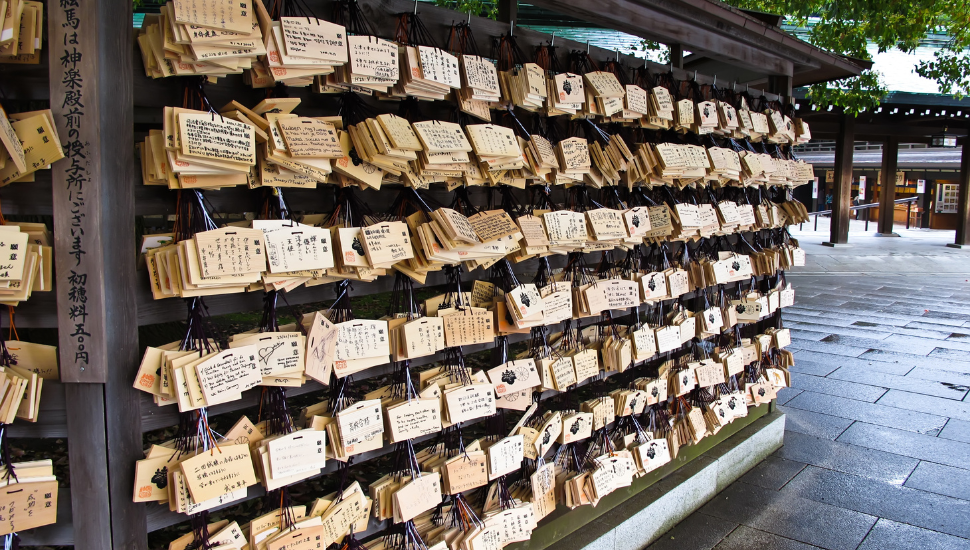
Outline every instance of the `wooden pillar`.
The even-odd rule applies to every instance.
[[[790,99],[792,95],[792,76],[788,75],[770,75],[768,78],[768,92],[783,96]]]
[[[678,44],[668,44],[669,52],[669,56],[670,62],[674,68],[678,68],[683,69],[683,58],[684,58],[682,45]]]
[[[851,192],[854,142],[854,134],[855,116],[845,113],[840,118],[839,133],[836,140],[835,163],[835,175],[830,233],[830,240],[821,244],[828,246],[846,245],[848,241],[849,220]]]
[[[955,242],[947,246],[959,248],[970,245],[970,137],[963,140],[962,148],[959,194],[958,217]],[[937,197],[937,201],[941,198]]]
[[[138,275],[133,255],[137,252],[134,190],[140,184],[132,145],[135,141],[133,108],[134,50],[131,45],[131,29],[121,22],[132,21],[132,2],[128,0],[98,0],[100,100],[103,104],[100,141],[103,185],[100,205],[102,210],[101,243],[103,249],[106,307],[106,336],[109,364],[104,392],[108,449],[108,470],[110,481],[112,549],[148,550],[146,505],[134,505],[131,501],[134,473],[133,463],[144,456],[141,420],[141,395],[131,388],[143,353],[139,346],[136,286],[145,282]]]
[[[878,228],[876,236],[881,237],[898,237],[899,235],[893,232],[895,206],[896,180],[899,140],[898,136],[887,136],[883,144],[879,201],[879,211]]]
[[[517,10],[518,4],[517,0],[498,0],[498,8],[497,19],[502,22],[511,23],[517,19]]]
[[[66,0],[48,5],[50,106],[66,158],[54,165],[51,176],[55,243],[54,253],[61,381],[65,384],[75,549],[82,550],[147,549],[145,506],[131,504],[135,460],[143,457],[139,397],[130,387],[138,362],[138,334],[134,286],[139,280],[135,272],[134,174],[132,89],[131,2],[127,0]]]

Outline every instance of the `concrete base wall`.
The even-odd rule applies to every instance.
[[[714,497],[718,493],[783,445],[785,422],[785,415],[778,412],[771,412],[671,474],[548,548],[552,550],[641,550]]]

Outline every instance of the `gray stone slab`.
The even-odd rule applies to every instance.
[[[970,422],[963,421],[951,418],[938,436],[938,437],[966,443],[970,443]]]
[[[912,366],[894,361],[887,362],[866,357],[860,358],[848,357],[805,350],[800,350],[795,356],[795,368],[802,362],[809,361],[828,368],[824,369],[819,367],[813,368],[818,372],[806,372],[810,374],[824,376],[834,371],[836,367],[844,367],[867,371],[885,372],[890,374],[903,375],[912,370]]]
[[[904,485],[908,487],[970,501],[970,470],[928,462],[922,461],[906,481]]]
[[[956,327],[961,326],[963,322],[970,320],[970,315],[959,313],[952,313],[936,310],[926,310],[922,308],[896,305],[878,311],[882,312],[900,314],[917,317],[922,320],[932,322],[937,324]]]
[[[916,367],[906,374],[906,377],[938,382],[943,384],[948,387],[954,387],[958,390],[965,387],[970,387],[970,373],[957,372],[950,370],[941,370],[922,367]]]
[[[853,399],[869,402],[875,402],[888,390],[884,388],[836,379],[814,376],[806,374],[792,376],[791,384],[793,388],[829,395],[833,395]]]
[[[889,519],[957,536],[970,537],[970,502],[962,500],[890,484],[812,466],[808,466],[784,487],[781,492],[822,503],[832,505],[870,515]]]
[[[890,390],[878,400],[878,404],[893,407],[965,420],[970,420],[970,403],[912,393],[899,390]]]
[[[898,284],[884,285],[880,286],[880,287],[872,290],[877,291],[881,291],[885,293],[893,293],[897,294],[903,292],[907,293],[924,288],[926,288],[922,285],[916,284],[906,285],[896,283]]]
[[[795,408],[884,426],[926,434],[936,435],[946,422],[946,417],[924,413],[905,410],[893,407],[805,391],[786,403],[786,408]]]
[[[901,430],[859,422],[851,426],[837,438],[837,441],[883,451],[890,453],[957,467],[966,467],[970,462],[970,444],[958,441],[929,436]]]
[[[899,351],[916,354],[922,354],[922,350],[929,346],[966,351],[970,350],[970,343],[963,341],[948,339],[943,340],[903,334],[890,334],[884,341],[889,345],[883,347],[871,346],[877,349],[884,349],[894,351]],[[911,351],[906,349],[911,347]]]
[[[784,322],[784,326],[800,336],[807,332],[833,334],[855,337],[866,338],[877,340],[882,340],[894,334],[887,331],[874,331],[870,329],[853,325],[845,326],[832,325],[819,322],[815,323],[809,322],[793,322],[786,319]]]
[[[927,297],[924,295],[915,298],[915,306],[924,308],[925,310],[934,311],[946,310],[951,313],[967,313],[970,309],[970,305],[960,300],[956,300],[951,297]],[[924,290],[913,290],[903,295],[908,296],[922,292]],[[895,305],[900,305],[900,302],[895,302]],[[871,296],[867,294],[867,297]]]
[[[895,334],[891,334],[883,340],[833,334],[820,340],[820,342],[838,344],[857,348],[874,349],[921,355],[927,355],[936,348],[944,345],[946,341],[927,339]]]
[[[831,550],[854,550],[867,534],[877,518],[869,515],[813,501],[793,495],[742,483],[735,483],[719,494],[701,509],[702,513],[712,515],[728,521],[737,521],[746,526]]]
[[[958,326],[965,322],[970,321],[970,314],[964,313],[957,313],[946,311],[932,310],[932,309],[923,313],[923,317],[935,319],[942,322],[953,321],[959,321],[959,324],[954,323],[954,326]]]
[[[786,414],[786,431],[795,432],[827,439],[834,440],[852,424],[854,420],[822,414],[800,409],[778,406],[779,410]]]
[[[926,312],[925,308],[922,308],[906,304],[897,304],[886,306],[874,310],[879,313],[893,314],[899,316],[912,317],[914,318],[923,317]],[[941,324],[948,324],[949,320],[933,317],[935,319],[940,319]]]
[[[862,310],[839,310],[835,311],[816,311],[818,318],[823,318],[827,321],[842,319],[853,322],[860,322],[877,323],[881,325],[905,326],[917,320],[917,318],[906,316],[896,316]],[[948,325],[938,325],[942,331],[950,326]],[[807,315],[807,312],[813,310],[806,310],[798,312]]]
[[[948,299],[938,300],[926,300],[920,299],[920,304],[928,309],[924,316],[935,319],[944,319],[948,321],[957,320],[965,322],[969,319],[963,319],[962,316],[970,315],[970,307],[963,303],[954,300],[949,302]]]
[[[915,321],[920,321],[933,323],[943,327],[947,326],[952,327],[961,326],[963,321],[925,316],[925,308],[912,307],[900,305],[882,307],[878,309],[866,311],[856,311],[856,315],[868,314],[876,318],[892,319],[894,321],[905,321],[905,324]]]
[[[924,329],[929,331],[952,332],[959,332],[961,331],[952,325],[946,324],[946,325],[934,322],[932,319],[922,319],[917,321],[913,321],[906,324],[905,327],[910,328]]]
[[[944,347],[935,347],[929,354],[929,356],[946,361],[947,360],[954,359],[964,361],[970,360],[970,351],[966,350],[955,349]],[[940,343],[942,346],[943,342]]]
[[[899,338],[917,338],[923,342],[932,342],[939,348],[944,348],[952,350],[970,351],[970,339],[962,339],[950,337],[943,340],[938,340],[911,336],[903,335],[894,335],[886,340],[893,340]]]
[[[897,485],[902,485],[918,465],[919,460],[912,458],[837,441],[832,441],[789,431],[786,435],[785,445],[775,453],[776,457],[799,463],[804,463]]]
[[[831,294],[820,294],[810,297],[806,297],[798,303],[804,307],[809,307],[817,309],[823,309],[828,306],[837,306],[845,303],[849,300],[848,296],[835,295]]]
[[[742,525],[736,529],[715,547],[714,550],[809,550],[818,549],[818,547],[773,534],[748,527]],[[680,550],[690,550],[703,547],[681,547]]]
[[[803,391],[791,388],[782,388],[777,392],[777,396],[776,403],[779,405],[783,405]]]
[[[793,327],[790,327],[791,329],[793,339],[803,340],[820,341],[832,335],[834,333],[830,330],[818,331]]]
[[[870,293],[861,292],[863,293],[855,293],[851,300],[842,304],[843,308],[847,306],[856,307],[862,311],[875,309],[876,306],[889,306],[896,302],[894,299],[887,299],[883,296],[874,296]]]
[[[955,400],[962,400],[970,391],[970,387],[922,379],[908,375],[900,376],[878,372],[857,370],[849,368],[840,368],[828,375],[827,379],[834,379],[891,389],[901,390],[919,394],[927,395]]]
[[[803,310],[796,311],[791,311],[791,307],[782,309],[782,316],[785,326],[789,326],[792,322],[818,324],[831,327],[851,327],[854,321],[847,318],[834,318],[826,316],[810,315]]]
[[[970,540],[960,538],[930,530],[882,518],[875,525],[861,545],[858,550],[970,550]]]
[[[808,340],[797,338],[793,334],[791,347],[794,348],[850,357],[858,357],[870,349],[865,347],[855,347],[834,342]]]
[[[783,317],[790,313],[807,316],[816,317],[820,316],[822,312],[814,309],[802,307],[798,302],[798,292],[796,287],[796,302],[793,306],[783,309]]]
[[[741,477],[739,481],[768,489],[779,490],[799,472],[805,467],[805,463],[788,460],[772,455],[761,462]],[[794,435],[790,433],[786,435],[786,440]],[[776,454],[782,451],[784,447],[775,452]]]
[[[808,352],[801,350],[795,352],[795,364],[790,368],[791,372],[819,376],[825,376],[832,372],[837,368],[837,364],[833,362],[821,363],[816,361],[801,359],[801,357]]]
[[[951,327],[944,325],[932,325],[921,327],[915,326],[911,327],[910,325],[917,324],[927,325],[924,323],[910,323],[905,326],[887,325],[863,321],[857,321],[852,323],[851,327],[865,327],[874,332],[882,332],[927,338],[941,340],[945,339],[951,335]]]
[[[950,389],[956,392],[961,392],[970,387],[970,372],[958,372],[954,370],[946,370],[933,368],[917,367],[907,373],[906,378],[937,382]],[[940,362],[941,366],[946,369],[954,369],[960,367],[952,362]]]
[[[897,364],[901,366],[910,368],[919,367],[950,370],[951,371],[970,372],[970,363],[960,360],[945,360],[938,357],[923,356],[906,353],[901,353],[875,349],[867,351],[859,356],[859,359],[873,361],[880,361]]]
[[[724,520],[713,516],[695,512],[648,547],[649,550],[683,550],[687,548],[696,549],[709,549],[715,546],[738,526],[736,522]]]

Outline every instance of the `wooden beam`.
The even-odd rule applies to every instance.
[[[955,241],[955,245],[960,247],[967,246],[970,242],[970,145],[964,144],[962,148],[960,180],[959,190],[958,217]]]
[[[899,236],[893,232],[893,227],[895,207],[896,178],[899,144],[899,138],[895,136],[887,136],[883,144],[879,204],[879,216],[877,236]]]
[[[532,4],[609,28],[668,44],[679,44],[691,51],[702,51],[727,63],[756,68],[768,74],[792,75],[794,71],[793,59],[777,52],[791,53],[780,43],[769,44],[762,34],[758,39],[753,31],[732,25],[711,15],[703,9],[687,9],[687,4],[678,4],[682,11],[676,16],[661,10],[647,2],[632,2],[628,0],[605,0],[594,2],[586,0],[533,0]],[[761,48],[741,40],[742,36],[746,39],[759,40],[766,44]],[[802,63],[811,64],[811,57],[792,53]]]
[[[844,113],[841,120],[841,130],[837,139],[835,157],[835,175],[830,233],[830,240],[823,243],[828,246],[845,245],[848,241],[849,219],[852,178],[852,162],[854,143],[854,133],[855,117]]]

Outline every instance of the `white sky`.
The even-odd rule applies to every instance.
[[[874,62],[873,69],[882,73],[882,79],[890,91],[895,91],[919,93],[939,93],[939,88],[935,81],[918,76],[915,72],[915,67],[920,61],[933,59],[934,48],[928,47],[920,47],[911,54],[907,54],[895,49],[878,54],[878,47],[870,45],[868,50]]]

